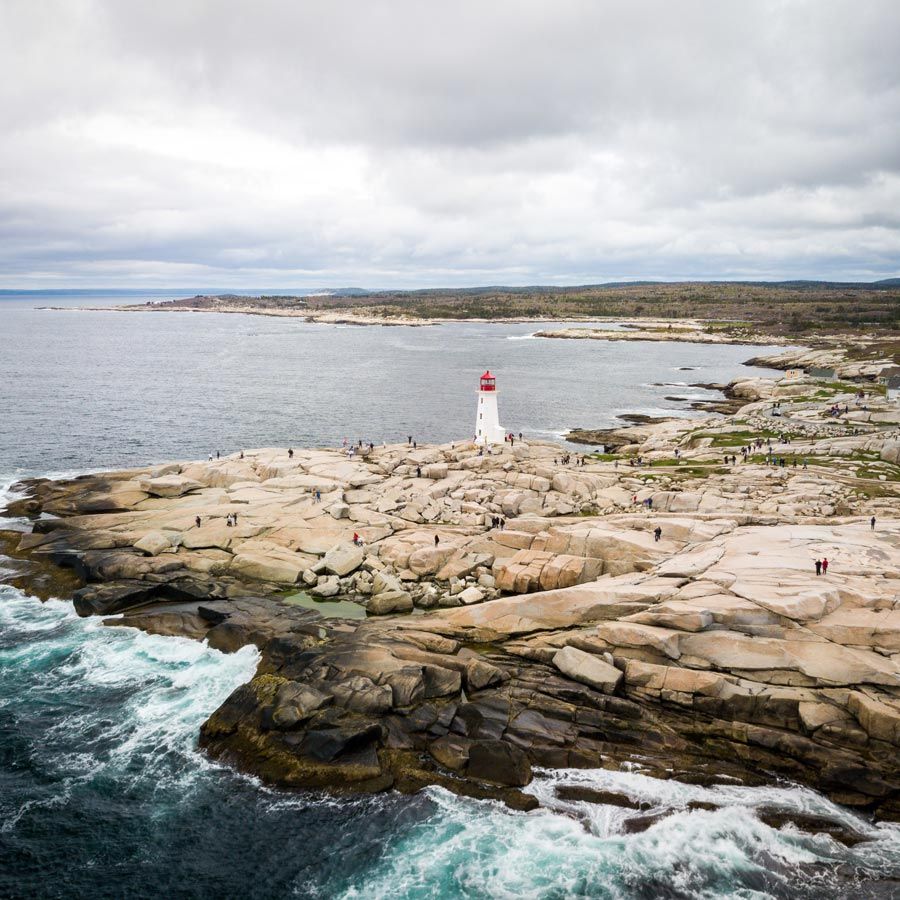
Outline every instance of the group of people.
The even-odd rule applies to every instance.
[[[505,519],[500,516],[491,516],[491,527],[500,529],[498,530],[503,530],[505,526]]]
[[[231,513],[226,516],[226,527],[237,527],[238,523],[238,513]]]
[[[815,559],[815,567],[816,575],[818,576],[827,574],[829,562],[826,556],[821,559]]]

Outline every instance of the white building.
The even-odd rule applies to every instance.
[[[478,396],[475,442],[479,444],[485,445],[503,442],[506,434],[499,422],[496,382],[495,376],[488,370],[480,377]]]

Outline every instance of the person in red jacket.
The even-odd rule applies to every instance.
[[[822,563],[822,574],[825,575],[827,574],[828,566],[829,564],[827,558],[823,558]]]

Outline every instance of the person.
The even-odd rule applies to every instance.
[[[822,571],[822,563],[820,559],[815,559],[815,565],[816,575],[819,576]]]
[[[288,455],[289,459],[292,459],[293,457],[293,450],[294,449],[290,448],[288,450]]]
[[[523,433],[519,431],[518,436],[519,440],[521,441],[523,438]]]
[[[231,520],[231,516],[229,513],[226,517],[226,526],[230,528],[232,524]]]
[[[422,471],[421,466],[417,466],[416,471],[416,477],[421,479],[422,475]]]
[[[438,547],[440,540],[439,535],[435,534],[434,539],[434,547]]]
[[[408,435],[408,446],[411,446],[412,444],[412,436],[410,435]]]
[[[317,503],[321,502],[321,492],[318,488],[315,492],[315,502]]]
[[[876,517],[872,516],[870,520],[870,526],[871,530],[874,530],[876,522]]]
[[[199,515],[195,517],[195,523],[197,528],[201,528],[201,518]]]
[[[244,453],[241,449],[239,458],[242,460],[244,459]]]
[[[829,564],[827,557],[822,559],[822,574],[827,576],[827,572]]]
[[[412,444],[412,447],[415,451],[417,448],[417,442],[414,440]]]
[[[235,511],[235,513],[232,513],[232,519],[234,527],[237,527],[238,523],[238,515]]]
[[[357,532],[354,532],[352,539],[354,545],[359,545],[359,536]]]
[[[655,542],[659,542],[659,541],[661,537],[661,532],[662,530],[660,526],[657,526],[654,531],[654,534]]]
[[[220,459],[220,452],[218,449],[216,452],[216,458],[217,460]]]
[[[210,463],[213,459],[213,454],[210,452],[208,456],[208,461],[210,461]]]

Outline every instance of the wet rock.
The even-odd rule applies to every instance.
[[[560,799],[570,801],[585,802],[602,805],[608,805],[637,810],[647,809],[650,805],[641,801],[634,800],[626,795],[612,791],[599,789],[584,785],[562,784],[555,787],[555,793]]]
[[[300,752],[313,759],[323,761],[331,761],[344,754],[361,749],[380,739],[383,734],[383,728],[378,722],[362,719],[358,721],[348,721],[334,727],[317,730],[311,730],[306,732],[299,746]]]
[[[478,740],[469,747],[469,759],[466,773],[469,777],[502,785],[519,787],[527,785],[532,779],[531,766],[525,753],[514,745],[498,740]]]

